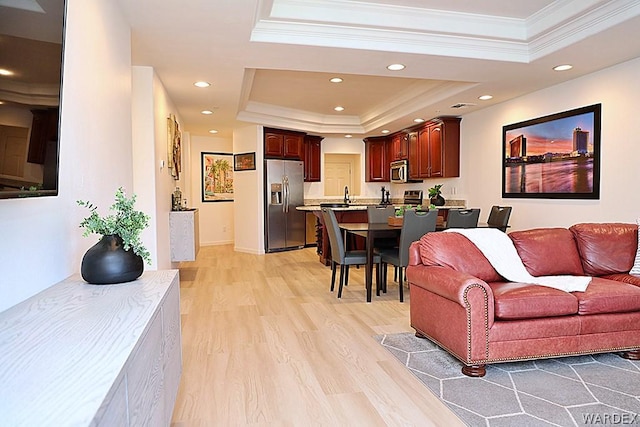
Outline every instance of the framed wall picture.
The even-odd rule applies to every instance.
[[[234,171],[256,170],[255,159],[255,152],[249,152],[251,153],[234,154]]]
[[[502,173],[502,198],[584,199],[599,199],[600,169],[601,109],[601,103],[508,125],[503,126]]]
[[[176,181],[179,179],[182,167],[181,156],[181,131],[174,115],[170,115],[167,119],[167,142],[168,156],[167,163],[172,175]]]
[[[229,153],[201,152],[202,194],[202,202],[229,202],[233,201],[233,171],[231,163],[233,155]]]

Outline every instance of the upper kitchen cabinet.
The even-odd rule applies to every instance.
[[[409,134],[408,140],[409,160],[409,179],[420,179],[438,177],[459,177],[460,118],[454,117],[442,117],[427,122]]]
[[[292,159],[302,160],[304,156],[303,140],[305,134],[301,132],[283,130],[268,128],[264,128],[264,146],[265,158]]]
[[[304,146],[304,182],[321,182],[321,142],[324,137],[307,135],[304,138],[303,148]]]
[[[388,141],[387,137],[371,137],[365,139],[365,179],[366,182],[390,182],[390,161],[388,157]]]
[[[404,132],[398,132],[400,133],[393,134],[388,141],[388,154],[389,162],[400,160],[408,160],[408,134]]]

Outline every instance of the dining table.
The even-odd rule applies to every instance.
[[[371,303],[372,297],[372,279],[374,248],[375,239],[381,237],[386,237],[390,235],[399,235],[402,229],[402,225],[391,225],[387,223],[339,223],[339,227],[346,232],[364,237],[366,242],[366,259],[365,274],[366,296],[366,301]]]
[[[366,260],[365,273],[366,295],[366,301],[371,303],[372,297],[372,292],[373,260],[375,243],[375,239],[381,237],[388,237],[390,233],[399,236],[402,230],[402,225],[391,225],[387,223],[373,223],[361,222],[359,223],[339,223],[340,229],[348,233],[364,237],[366,242]],[[477,228],[496,228],[484,223],[478,223]],[[442,224],[436,227],[436,231],[442,231],[446,229],[446,224]]]

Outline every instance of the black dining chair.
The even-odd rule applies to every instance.
[[[408,266],[409,258],[409,248],[412,242],[419,240],[425,233],[436,231],[436,222],[438,214],[437,210],[422,211],[408,210],[404,213],[403,223],[399,241],[399,246],[395,248],[388,248],[377,250],[381,258],[382,273],[382,288],[386,290],[387,272],[387,264],[393,264],[399,271],[399,295],[400,303],[404,301],[403,291],[404,283],[404,270]]]
[[[487,222],[489,227],[497,228],[504,232],[506,232],[512,208],[511,206],[502,206],[494,205],[491,209]]]
[[[349,265],[365,265],[367,260],[367,255],[365,250],[345,250],[345,245],[336,216],[332,209],[328,208],[322,208],[322,215],[328,236],[331,249],[331,265],[332,269],[331,286],[330,290],[334,292],[336,271],[338,263],[340,266],[340,281],[337,298],[341,298],[343,287],[348,285]],[[374,255],[373,262],[376,266],[376,286],[379,286],[380,280],[380,255]]]
[[[480,213],[480,208],[473,208],[471,209],[450,209],[447,215],[447,219],[446,228],[473,228],[477,227]]]

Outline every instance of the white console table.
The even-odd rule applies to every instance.
[[[195,261],[197,253],[199,249],[199,221],[197,208],[183,211],[169,211],[170,246],[171,256],[171,261],[175,262],[186,261]]]
[[[178,270],[146,271],[139,279],[129,283],[110,285],[89,285],[78,276],[73,276],[47,289],[0,314],[0,426],[169,426],[171,419],[182,368]]]

